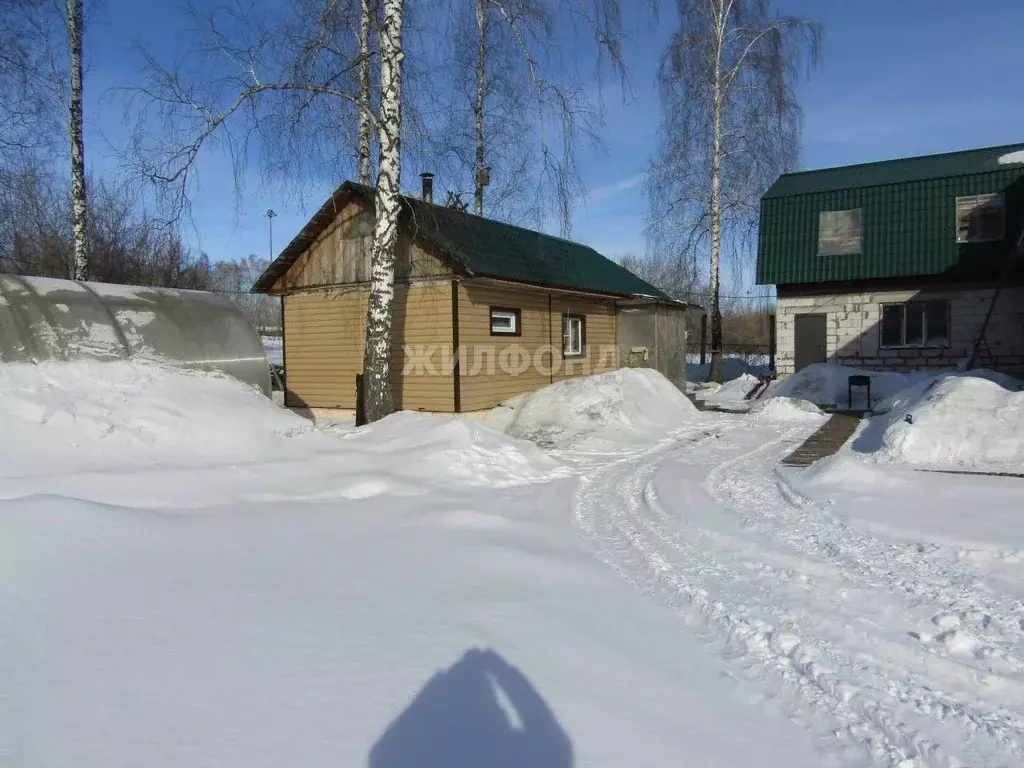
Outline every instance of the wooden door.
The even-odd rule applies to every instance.
[[[826,338],[826,314],[803,314],[796,316],[795,327],[795,370],[798,371],[811,364],[826,362],[827,357]]]

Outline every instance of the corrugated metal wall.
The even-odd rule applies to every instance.
[[[1024,215],[1024,169],[1017,165],[995,171],[961,176],[763,199],[761,209],[757,279],[760,284],[804,283],[933,274],[984,276],[998,272],[1010,247],[1020,232]],[[999,242],[960,244],[956,242],[956,197],[1004,191],[1006,198],[1007,237]],[[818,212],[862,208],[862,253],[821,257],[818,253]]]

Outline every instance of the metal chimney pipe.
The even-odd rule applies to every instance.
[[[422,181],[422,198],[424,202],[433,203],[433,178],[434,174],[429,172],[424,172],[420,174]]]

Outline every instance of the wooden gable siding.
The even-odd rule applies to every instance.
[[[337,291],[292,294],[284,297],[285,337],[286,405],[300,407],[355,408],[355,375],[362,371],[368,287],[361,286]],[[448,280],[396,286],[393,326],[392,380],[396,409],[450,412],[454,410],[453,376],[450,361],[452,357],[452,289]],[[416,358],[426,364],[405,373],[407,350]]]
[[[271,293],[284,293],[316,287],[368,283],[370,279],[370,259],[374,221],[372,210],[353,200],[341,210],[333,223],[324,230],[306,252],[301,255],[283,276],[274,283]],[[394,276],[399,280],[450,275],[452,270],[439,258],[412,241],[408,233],[404,230],[400,233],[398,257]]]
[[[467,281],[459,284],[459,338],[461,350],[460,373],[461,410],[467,412],[491,408],[510,398],[567,378],[614,370],[617,366],[615,305],[613,300],[551,291],[536,287],[519,287],[493,283]],[[583,315],[586,319],[587,351],[586,357],[562,359],[562,313]],[[520,310],[520,336],[492,336],[490,332],[490,310],[492,306]]]

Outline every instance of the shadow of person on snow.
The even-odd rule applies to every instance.
[[[453,666],[434,675],[405,710],[393,721],[370,751],[369,768],[572,768],[572,743],[540,695],[520,671],[492,650],[471,649]]]

